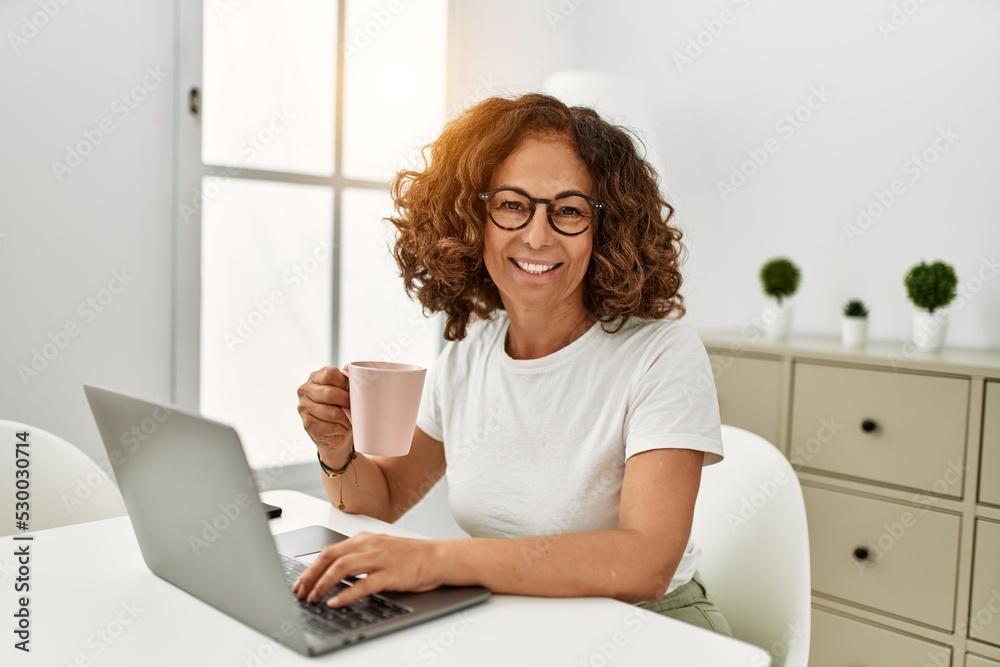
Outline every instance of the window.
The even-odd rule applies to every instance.
[[[408,299],[389,251],[393,228],[382,220],[393,212],[386,184],[399,168],[417,165],[418,148],[434,137],[444,122],[448,0],[340,0],[261,0],[255,3],[205,2],[200,16],[180,14],[180,26],[198,24],[200,58],[182,56],[182,76],[200,87],[200,115],[182,120],[179,180],[177,339],[175,353],[178,402],[198,405],[204,415],[237,426],[253,467],[311,459],[315,454],[296,411],[296,389],[316,367],[364,358],[388,359],[430,365],[440,348],[441,322],[423,317],[419,304]],[[186,206],[185,185],[194,192]]]

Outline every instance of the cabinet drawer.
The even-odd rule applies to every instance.
[[[966,654],[965,667],[1000,667],[1000,662],[991,660],[978,656]]]
[[[948,630],[953,628],[960,525],[960,517],[934,510],[807,486],[803,486],[809,527],[813,591]]]
[[[790,458],[797,466],[956,497],[962,494],[965,463],[965,446],[969,388],[969,380],[883,371],[832,367],[798,362],[795,367],[794,377]]]
[[[729,352],[710,351],[710,358],[715,375],[722,423],[740,427],[760,435],[773,444],[780,447],[780,420],[782,396],[782,361],[742,357],[735,357]]]
[[[976,526],[972,588],[968,625],[970,637],[1000,646],[1000,524],[978,519]]]
[[[986,382],[983,427],[979,501],[1000,506],[1000,382]]]
[[[809,667],[884,667],[888,665],[895,667],[924,667],[928,665],[951,666],[951,652],[948,647],[853,620],[836,614],[813,608]]]

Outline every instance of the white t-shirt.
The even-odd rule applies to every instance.
[[[492,320],[471,323],[466,339],[449,343],[427,375],[416,426],[445,446],[450,507],[458,524],[471,536],[516,538],[617,528],[625,460],[636,453],[659,448],[681,448],[705,451],[705,466],[723,459],[717,395],[707,353],[697,334],[688,326],[673,320],[630,320],[618,333],[608,334],[598,322],[571,344],[545,358],[513,360],[503,348],[510,319],[501,310]],[[691,580],[700,558],[700,549],[690,540],[667,592]]]

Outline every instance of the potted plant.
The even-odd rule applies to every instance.
[[[947,327],[947,314],[940,310],[949,304],[955,298],[958,280],[953,267],[941,260],[928,264],[922,261],[910,269],[904,280],[908,297],[918,308],[913,319],[913,343],[919,351],[934,352],[941,350]]]
[[[851,299],[845,303],[842,310],[841,331],[842,344],[847,347],[864,347],[867,341],[868,320],[869,310],[863,301],[856,299]]]
[[[765,327],[765,335],[769,338],[775,340],[784,340],[788,335],[790,328],[792,313],[792,305],[789,298],[794,295],[800,285],[801,273],[798,267],[790,260],[786,258],[776,258],[770,260],[763,265],[760,272],[760,279],[764,292],[775,301],[774,305],[766,308],[761,316]]]

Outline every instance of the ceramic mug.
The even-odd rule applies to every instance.
[[[415,427],[426,371],[423,367],[403,363],[372,361],[357,361],[349,363],[343,370],[349,380],[351,408],[343,410],[352,424],[355,450],[362,453],[379,456],[405,456],[409,451]]]

